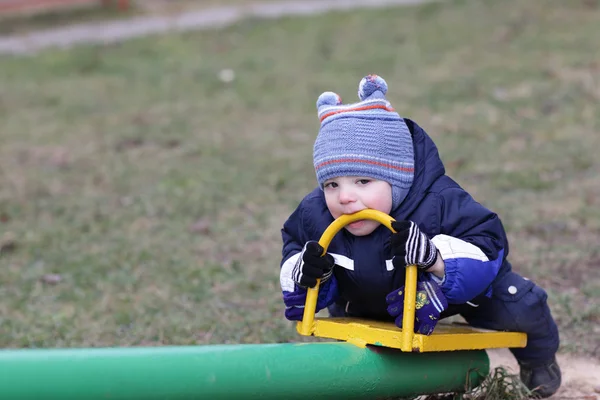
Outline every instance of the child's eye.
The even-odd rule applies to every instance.
[[[360,179],[356,182],[362,185],[365,185],[372,181],[369,179]]]
[[[336,188],[338,186],[336,182],[328,182],[324,184],[324,188]]]

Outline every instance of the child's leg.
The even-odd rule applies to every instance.
[[[513,272],[508,272],[493,283],[493,289],[492,298],[481,301],[478,307],[462,308],[462,314],[471,325],[489,329],[523,332],[527,333],[527,344],[525,348],[516,348],[510,349],[515,356],[521,367],[521,379],[532,389],[543,386],[537,393],[546,398],[557,390],[561,383],[560,371],[554,357],[559,345],[559,335],[557,327],[551,315],[547,302],[547,294],[541,287]]]
[[[551,359],[559,348],[559,335],[557,327],[552,317],[547,304],[547,294],[541,287],[513,272],[509,272],[493,283],[493,289],[492,298],[488,301],[481,302],[478,307],[472,307],[463,315],[471,325],[496,330],[517,331],[527,333],[527,346],[523,348],[510,349],[519,362],[533,362]]]

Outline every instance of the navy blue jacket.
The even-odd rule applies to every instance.
[[[413,185],[404,201],[389,214],[397,220],[412,220],[436,244],[445,263],[445,276],[441,284],[441,289],[450,304],[462,304],[480,295],[491,296],[491,283],[500,274],[512,269],[506,258],[508,254],[508,243],[504,229],[498,216],[477,202],[453,180],[447,176],[436,146],[424,130],[411,120],[405,119],[413,138],[415,161],[415,173]],[[340,231],[333,240],[328,250],[337,259],[333,277],[322,285],[318,310],[334,302],[344,305],[351,316],[389,319],[385,298],[388,293],[404,285],[405,271],[393,269],[389,245],[391,232],[385,226],[380,226],[368,236],[357,237],[344,230]],[[303,289],[291,284],[290,267],[296,262],[305,243],[310,240],[318,240],[333,219],[326,205],[323,190],[317,188],[306,196],[285,223],[282,232],[283,242],[281,280],[284,299],[296,297]]]

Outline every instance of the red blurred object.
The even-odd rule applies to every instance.
[[[130,6],[130,0],[0,0],[0,14],[4,13],[21,12],[36,10],[48,10],[56,8],[63,8],[71,6],[83,5],[95,3],[100,3],[106,6],[111,6],[116,5],[121,10],[127,10]]]

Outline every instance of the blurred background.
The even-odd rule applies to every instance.
[[[165,32],[108,44],[83,44],[66,48],[37,48],[34,39],[79,24],[141,24],[147,18],[173,16],[221,7],[252,7],[252,1],[149,0],[121,2],[37,5],[8,9],[12,0],[0,0],[0,41],[28,39],[36,51],[0,55],[0,347],[150,346],[225,343],[266,343],[311,340],[298,336],[292,324],[284,320],[279,280],[280,227],[305,194],[316,186],[311,150],[318,128],[315,102],[321,91],[337,91],[346,103],[355,101],[359,79],[371,72],[383,76],[389,84],[388,97],[400,114],[416,121],[435,139],[448,173],[479,201],[500,214],[512,245],[509,257],[515,269],[544,287],[561,332],[561,352],[600,360],[600,165],[600,59],[600,2],[596,0],[458,0],[267,19],[254,15],[220,29]]]

